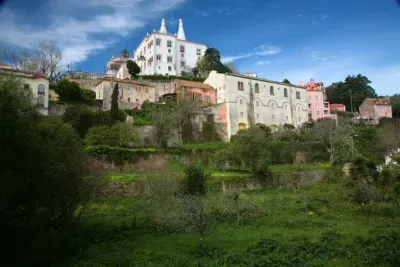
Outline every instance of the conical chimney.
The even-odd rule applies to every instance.
[[[166,20],[162,19],[161,26],[159,32],[162,33],[167,33],[166,24],[165,26],[165,21]]]
[[[179,28],[177,36],[178,39],[182,40],[186,40],[186,39],[183,27],[183,22],[181,18],[179,21]]]

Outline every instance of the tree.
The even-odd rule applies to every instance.
[[[346,109],[353,112],[358,110],[365,98],[370,97],[378,97],[374,90],[369,84],[372,82],[366,77],[359,74],[356,76],[348,76],[343,84],[343,82],[334,83],[326,88],[327,100],[331,103],[341,103],[346,105]],[[353,111],[351,110],[351,106],[353,106]]]
[[[87,89],[81,89],[81,99],[87,101],[91,101],[95,99],[96,97],[96,93],[94,91]]]
[[[236,64],[232,62],[229,62],[224,65],[229,68],[229,69],[233,72],[231,73],[240,74],[240,72],[238,66]]]
[[[76,131],[81,137],[84,137],[87,132],[94,124],[94,115],[92,111],[89,106],[83,105],[72,105],[67,107],[67,108],[62,116],[62,118],[65,123],[69,123]]]
[[[285,78],[282,82],[283,83],[287,83],[285,84],[291,85],[290,81],[289,80]]]
[[[23,82],[12,77],[0,77],[0,144],[3,153],[0,154],[0,235],[7,246],[0,251],[0,265],[8,266],[12,265],[23,266],[51,266],[48,260],[58,258],[67,252],[67,246],[60,250],[60,245],[71,243],[73,235],[72,228],[75,218],[74,213],[78,205],[86,201],[90,194],[87,158],[82,148],[79,137],[74,131],[70,125],[64,123],[56,117],[44,117],[37,113],[35,103],[30,90],[25,90]],[[24,257],[17,257],[23,253]]]
[[[396,149],[400,147],[400,127],[394,122],[389,122],[379,126],[377,130],[377,141],[381,149],[382,150],[386,152],[384,153],[390,153],[394,151]]]
[[[391,97],[392,110],[392,114],[394,118],[400,118],[400,94],[396,94]]]
[[[137,63],[131,60],[129,60],[128,59],[127,64],[128,71],[131,76],[131,78],[133,78],[137,76],[141,71],[140,67],[136,64]]]
[[[186,192],[191,195],[203,196],[206,195],[207,186],[206,185],[206,176],[201,168],[191,165],[185,169],[186,177],[185,181],[186,187]]]
[[[118,83],[116,83],[113,90],[111,98],[111,104],[110,117],[112,121],[117,121],[118,119],[118,102],[119,88]]]
[[[44,41],[40,40],[35,43],[31,49],[19,50],[15,50],[4,48],[1,49],[1,55],[4,60],[15,68],[19,68],[23,70],[33,71],[45,73],[47,75],[50,82],[55,82],[60,75],[60,70],[62,55],[60,50],[55,42],[49,41]]]
[[[126,49],[122,49],[120,53],[120,55],[125,57],[128,58],[129,56],[129,51]]]
[[[85,136],[84,142],[85,144],[94,146],[99,145],[104,145],[122,147],[130,147],[139,140],[136,132],[132,125],[124,122],[118,122],[110,127],[106,125],[96,126],[90,128]]]
[[[214,70],[221,73],[230,73],[233,71],[232,70],[221,62],[221,58],[220,53],[216,48],[207,48],[203,57],[198,61],[197,60],[196,67],[192,70],[194,74],[194,75],[202,77],[207,77],[209,73],[213,70]]]
[[[58,80],[55,85],[55,92],[58,94],[61,101],[78,101],[82,99],[82,93],[81,89],[77,83],[73,81],[70,81],[64,78],[59,80]]]

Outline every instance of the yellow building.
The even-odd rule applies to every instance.
[[[109,77],[106,77],[96,85],[95,90],[96,95],[96,99],[103,100],[103,109],[107,110],[111,109],[111,97],[114,87],[118,82],[119,91],[118,100],[120,108],[131,109],[137,108],[140,109],[142,104],[146,101],[155,102],[155,87],[147,83],[134,80],[113,78]]]

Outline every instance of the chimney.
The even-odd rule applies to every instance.
[[[179,21],[179,27],[178,31],[177,38],[181,40],[186,40],[186,39],[183,27],[183,22],[181,18]]]
[[[159,32],[162,33],[167,33],[166,24],[165,26],[165,21],[166,20],[162,19],[161,26]]]

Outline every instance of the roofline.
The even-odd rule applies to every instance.
[[[174,80],[179,82],[181,81],[185,82],[189,82],[198,83],[200,85],[206,86],[208,88],[202,88],[198,87],[201,89],[208,90],[212,90],[216,91],[216,89],[214,87],[207,83],[205,83],[187,80],[181,79],[174,79]],[[191,87],[189,86],[182,85],[180,86],[187,87]],[[210,87],[212,88],[209,88]]]
[[[259,78],[257,77],[252,77],[244,75],[237,74],[231,73],[226,73],[224,74],[226,75],[238,77],[242,78],[251,79],[262,81],[274,83],[291,87],[293,87],[306,90],[307,89],[296,85],[290,84],[288,84],[271,80]],[[225,73],[222,73],[216,72],[219,74],[223,74]]]
[[[0,74],[14,73],[18,73],[30,75],[33,75],[33,77],[26,77],[20,76],[24,78],[35,79],[42,78],[48,80],[48,78],[46,74],[37,72],[28,71],[16,69],[10,68],[0,68]]]
[[[115,82],[120,83],[131,84],[135,85],[151,87],[155,88],[155,86],[148,84],[136,82],[133,80],[127,80],[127,81],[120,79],[105,77],[106,78],[102,78],[95,86],[97,86],[103,82],[107,81],[110,82],[114,81]]]

